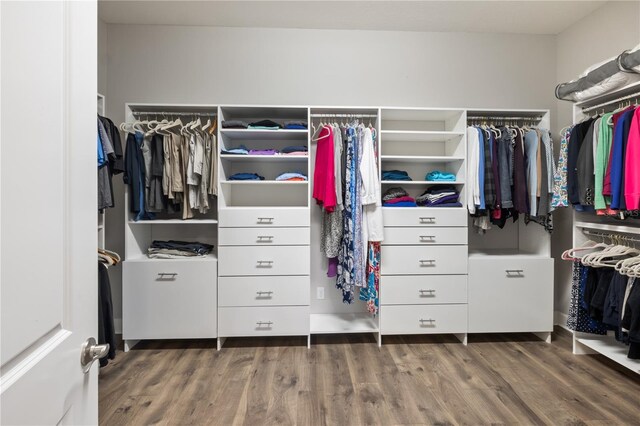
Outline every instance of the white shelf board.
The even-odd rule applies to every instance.
[[[575,222],[575,226],[579,228],[588,229],[608,231],[620,233],[636,234],[640,234],[640,226],[636,227],[622,225],[610,224],[587,222],[583,221]]]
[[[464,160],[464,156],[419,156],[397,155],[383,155],[380,157],[383,162],[385,161],[404,162],[429,163],[442,163],[462,161]]]
[[[309,181],[286,181],[264,180],[244,180],[232,181],[226,180],[221,182],[221,184],[228,185],[307,185]]]
[[[131,257],[126,258],[125,261],[130,262],[209,262],[213,262],[217,261],[217,257],[215,253],[211,253],[206,256],[195,256],[176,259],[164,259],[150,258],[145,254],[141,254]]]
[[[220,158],[227,161],[234,162],[252,162],[256,161],[265,162],[307,162],[309,158],[309,155],[303,156],[273,155],[242,155],[224,154],[220,154]]]
[[[294,129],[279,129],[275,130],[257,129],[223,129],[225,128],[219,130],[223,136],[229,139],[236,140],[307,140],[308,130]]]
[[[463,207],[439,207],[427,206],[405,207],[394,207],[382,206],[383,209],[391,209],[395,210],[400,209],[419,209],[446,210],[455,210],[466,209],[466,208],[463,203]]]
[[[366,313],[347,313],[343,314],[310,314],[310,334],[331,334],[354,333],[365,333],[378,332],[377,319],[370,314]]]
[[[402,181],[385,180],[381,181],[381,185],[448,185],[446,184],[453,185],[460,185],[465,183],[462,181],[428,181]]]
[[[470,250],[468,255],[470,259],[474,258],[478,259],[483,258],[497,258],[507,258],[511,259],[516,258],[539,259],[547,259],[550,257],[541,254],[531,253],[520,251],[516,249],[488,249],[484,250]]]
[[[400,142],[445,142],[451,140],[463,138],[464,133],[460,132],[446,131],[410,131],[382,130],[381,135],[383,142],[395,141]]]
[[[383,122],[388,120],[391,121],[445,121],[459,116],[465,112],[461,109],[429,109],[407,108],[383,108],[381,113]]]
[[[580,334],[576,336],[576,340],[586,346],[602,355],[631,370],[636,373],[640,373],[640,360],[634,360],[627,357],[629,347],[615,340],[614,336],[604,335],[586,335]]]
[[[148,225],[171,224],[188,225],[213,224],[217,224],[219,220],[215,219],[185,219],[187,220],[179,219],[160,219],[156,220],[143,220],[137,221],[129,220],[128,224],[137,225]]]

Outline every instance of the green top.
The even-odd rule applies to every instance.
[[[595,161],[595,175],[594,198],[594,206],[596,210],[606,209],[611,201],[609,196],[605,197],[603,194],[603,187],[604,179],[609,159],[612,141],[613,132],[612,125],[609,124],[609,120],[613,113],[608,113],[603,115],[600,122],[599,135],[599,140],[597,147]]]

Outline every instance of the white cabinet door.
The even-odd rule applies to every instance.
[[[469,259],[469,332],[541,332],[553,330],[553,259],[473,259]]]
[[[85,375],[81,364],[81,347],[88,337],[97,337],[98,312],[97,295],[97,180],[96,136],[97,12],[96,2],[0,2],[1,76],[1,158],[0,162],[1,276],[0,424],[13,425],[98,424],[98,366],[95,362]]]

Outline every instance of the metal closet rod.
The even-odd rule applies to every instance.
[[[582,112],[584,113],[601,108],[612,105],[631,98],[640,98],[640,92],[634,92],[634,93],[621,97],[605,102],[592,106],[582,108]]]
[[[524,116],[516,117],[512,117],[490,116],[467,116],[467,120],[475,120],[498,121],[541,121],[543,118],[539,116],[535,117],[522,117]]]
[[[354,118],[376,118],[379,116],[376,114],[312,114],[309,116],[313,117],[317,117],[319,118],[323,117]]]
[[[630,237],[626,235],[621,231],[621,233],[607,233],[587,230],[583,230],[584,234],[598,237],[602,237],[612,239],[619,239],[622,241],[636,242],[640,242],[640,238]]]
[[[213,117],[217,116],[217,113],[195,112],[177,112],[155,111],[132,111],[132,115],[136,116],[143,115],[154,115],[159,116],[157,115],[178,116],[200,116]]]

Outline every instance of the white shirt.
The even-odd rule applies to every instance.
[[[381,195],[380,188],[378,168],[375,156],[372,133],[370,128],[365,128],[363,132],[362,145],[363,150],[362,157],[360,164],[360,172],[362,179],[361,195],[363,208],[363,241],[383,241],[383,225]]]
[[[479,171],[479,137],[477,129],[474,127],[468,127],[467,130],[467,198],[467,205],[469,213],[474,214],[476,210],[476,205],[480,205]]]

